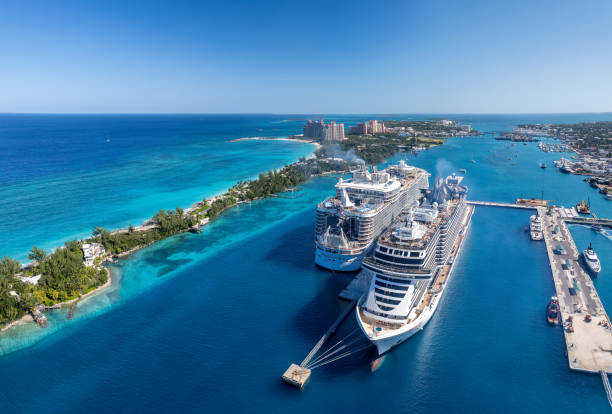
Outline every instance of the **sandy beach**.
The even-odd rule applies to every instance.
[[[304,138],[300,138],[278,137],[245,137],[243,138],[239,138],[231,140],[230,142],[235,142],[251,140],[268,141],[282,141],[297,142],[313,144],[318,148],[321,148],[321,144],[315,141]]]

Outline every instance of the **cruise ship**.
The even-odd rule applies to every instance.
[[[542,224],[542,220],[538,213],[534,215],[530,216],[530,236],[532,240],[536,241],[543,240]]]
[[[461,185],[462,178],[453,175],[444,180],[440,178],[426,197],[403,214],[379,237],[373,255],[363,260],[363,270],[371,279],[369,291],[359,299],[356,309],[356,318],[362,331],[376,347],[380,356],[421,330],[435,312],[449,279],[469,226],[474,207],[467,204],[465,200],[467,188]]]
[[[428,188],[428,180],[429,174],[425,171],[400,161],[397,165],[390,166],[384,170],[378,172],[375,167],[371,172],[364,166],[352,172],[352,178],[344,180],[341,177],[335,187],[336,195],[328,198],[318,205],[315,236],[316,253],[315,261],[319,266],[336,271],[356,271],[360,269],[362,260],[371,249],[376,239],[404,209],[422,196],[422,192]]]

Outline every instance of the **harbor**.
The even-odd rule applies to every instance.
[[[607,374],[612,373],[612,324],[590,277],[580,262],[580,255],[566,223],[570,223],[612,227],[612,219],[579,216],[575,208],[553,207],[548,208],[506,203],[479,201],[468,201],[468,204],[484,206],[510,208],[528,208],[537,210],[537,215],[543,219],[542,230],[550,266],[560,307],[569,367],[572,370],[596,374],[603,372]]]
[[[561,312],[569,366],[571,370],[593,373],[605,372],[612,373],[612,333],[610,320],[590,277],[584,269],[579,261],[580,256],[566,223],[566,219],[560,215],[559,209],[553,208],[547,212],[543,207],[537,211],[544,221],[543,229],[547,252]],[[560,229],[557,234],[553,234],[556,228]]]

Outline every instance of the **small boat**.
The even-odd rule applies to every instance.
[[[605,195],[605,198],[608,200],[612,200],[612,193],[609,193]]]
[[[547,166],[545,162],[543,162],[539,164],[540,168],[544,169],[548,167]]]
[[[586,265],[587,269],[592,275],[597,276],[601,270],[601,265],[597,255],[592,247],[592,244],[590,243],[588,248],[582,252],[581,257]]]
[[[576,206],[576,210],[580,213],[585,214],[590,214],[590,199],[587,205],[584,201],[583,199],[580,204],[579,202]]]
[[[551,325],[558,325],[559,321],[559,304],[557,296],[552,296],[548,305],[547,304],[546,313],[547,322]]]
[[[465,174],[467,172],[466,169],[462,169],[464,168],[458,170],[459,173],[464,173]]]

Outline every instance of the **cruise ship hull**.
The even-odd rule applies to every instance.
[[[324,268],[335,271],[348,272],[358,271],[361,267],[362,260],[367,254],[367,249],[360,254],[347,255],[343,254],[336,254],[323,251],[317,246],[315,256],[315,263]]]
[[[376,346],[379,356],[385,353],[404,342],[423,329],[435,311],[435,308],[430,310],[429,307],[413,322],[395,330],[392,334],[388,335],[373,336],[364,330],[364,324],[357,309],[356,312],[357,321],[362,331],[375,346]],[[437,307],[438,297],[434,306]]]
[[[473,206],[468,211],[468,215],[465,230],[449,271],[448,279],[440,291],[433,297],[431,302],[414,321],[394,330],[390,332],[379,335],[368,332],[365,327],[366,325],[362,319],[359,310],[360,303],[356,307],[355,311],[357,322],[361,330],[365,335],[376,347],[379,355],[382,355],[398,345],[404,342],[423,329],[425,325],[429,322],[436,310],[443,294],[453,274],[456,262],[461,254],[462,250],[471,222],[473,211]],[[360,302],[365,298],[366,293],[360,300]]]

